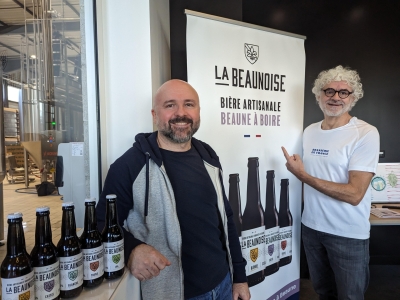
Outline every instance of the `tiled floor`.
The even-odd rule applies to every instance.
[[[16,189],[26,188],[24,184],[10,184],[7,180],[3,180],[3,187],[4,209],[4,239],[6,242],[8,226],[7,221],[7,214],[15,212],[23,212],[23,223],[25,235],[27,252],[30,253],[34,245],[35,239],[36,208],[42,206],[48,206],[50,209],[50,217],[53,235],[53,242],[56,246],[60,238],[61,230],[61,220],[62,212],[61,205],[62,203],[61,196],[46,196],[38,197],[34,188],[34,186],[40,182],[37,180],[29,185],[33,189],[25,190],[21,190],[21,192],[28,191],[35,194],[21,193],[15,192]],[[0,264],[6,254],[6,246],[0,246]]]

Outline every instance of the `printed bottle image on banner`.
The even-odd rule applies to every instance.
[[[264,275],[267,276],[277,272],[279,269],[279,255],[280,251],[279,242],[279,223],[278,214],[276,209],[275,196],[275,187],[274,183],[275,171],[273,170],[268,170],[266,177],[267,181],[266,190],[266,200],[264,217],[265,229],[265,266]]]
[[[282,179],[281,182],[280,203],[279,210],[279,221],[280,247],[280,259],[279,266],[281,267],[290,264],[292,260],[292,229],[293,221],[289,205],[289,188],[288,190],[289,183],[289,179]]]
[[[241,245],[242,218],[241,205],[240,189],[239,184],[240,180],[239,178],[239,174],[230,174],[229,177],[229,202],[233,212],[233,217],[236,230],[239,238],[240,243]]]
[[[248,285],[251,286],[258,284],[264,280],[264,262],[265,258],[264,251],[265,246],[264,239],[265,232],[264,219],[264,213],[261,202],[260,195],[259,170],[259,161],[258,157],[249,157],[248,162],[247,197],[246,207],[243,214],[242,223],[242,255],[247,260],[246,273],[248,280]]]

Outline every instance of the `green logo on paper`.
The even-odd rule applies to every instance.
[[[118,255],[113,255],[112,257],[112,261],[116,264],[120,261],[121,257],[120,258],[120,254],[116,254]]]
[[[393,172],[389,174],[388,177],[388,181],[390,186],[394,188],[394,186],[395,188],[398,182],[396,175]]]
[[[78,270],[73,271],[69,272],[68,273],[68,278],[72,281],[73,281],[77,278],[78,274]]]

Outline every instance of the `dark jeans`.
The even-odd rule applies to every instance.
[[[202,295],[194,297],[186,300],[232,300],[232,284],[231,279],[229,271],[228,273],[224,279],[212,290]]]
[[[369,239],[364,240],[342,237],[314,230],[306,226],[302,225],[302,237],[313,286],[318,295],[320,300],[329,300],[333,299],[346,300],[362,300],[369,283]]]

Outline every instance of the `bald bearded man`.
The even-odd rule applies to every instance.
[[[124,225],[125,247],[125,255],[130,272],[141,281],[142,296],[144,300],[151,299],[238,299],[249,300],[250,296],[245,270],[246,261],[242,256],[231,209],[224,190],[219,159],[214,150],[207,144],[193,137],[200,125],[200,106],[198,94],[192,86],[182,80],[170,80],[161,86],[154,97],[152,113],[153,121],[158,128],[156,132],[138,134],[132,147],[111,165],[97,209],[98,222],[100,230],[104,226],[105,206],[105,198],[107,194],[116,194],[118,199],[118,214],[120,225]]]

